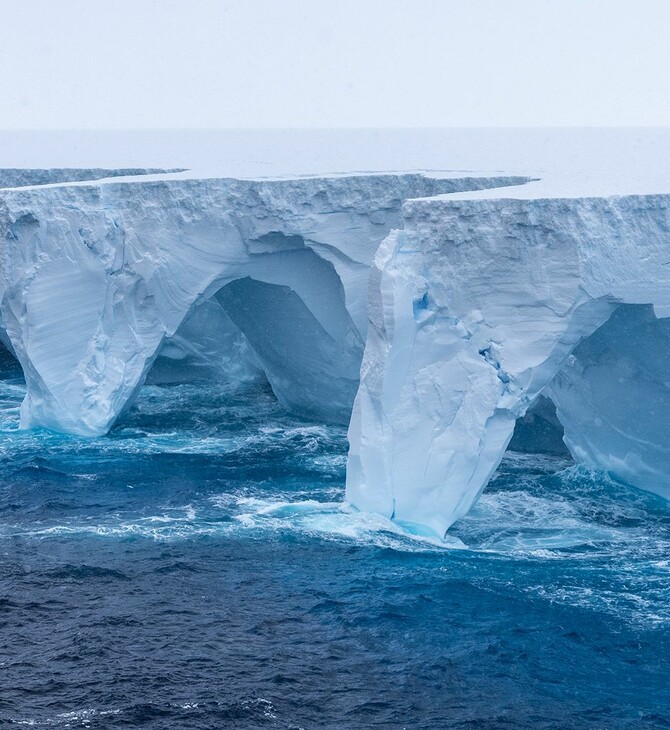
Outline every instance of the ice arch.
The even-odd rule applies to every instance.
[[[524,451],[573,455],[579,463],[605,470],[616,479],[670,498],[670,415],[670,378],[666,367],[670,357],[670,319],[657,319],[651,305],[621,304],[604,324],[578,344],[554,378],[523,417],[518,419],[509,448]]]
[[[4,262],[0,275],[0,316],[26,376],[27,394],[21,409],[22,427],[40,426],[82,435],[104,435],[141,385],[155,360],[167,359],[196,360],[212,345],[188,333],[188,321],[197,315],[203,323],[222,322],[212,307],[200,309],[229,283],[247,278],[293,290],[344,353],[340,381],[344,387],[365,338],[368,272],[376,250],[390,230],[402,224],[401,207],[406,198],[522,183],[527,177],[440,178],[416,174],[388,174],[278,180],[180,179],[68,185],[3,190],[0,200],[0,237]],[[338,307],[319,314],[319,301],[334,294],[329,286],[312,294],[305,258],[311,254],[329,265],[337,278]],[[313,358],[330,353],[323,339]],[[240,303],[232,313],[240,318],[247,316]],[[345,396],[334,403],[341,419]],[[275,377],[276,391],[288,394]],[[341,317],[342,299],[349,321]]]
[[[348,423],[357,387],[364,343],[347,310],[342,283],[333,266],[308,248],[299,236],[288,237],[292,250],[285,240],[283,250],[251,257],[245,276],[226,283],[208,300],[197,306],[173,336],[165,341],[148,376],[151,382],[184,381],[202,376],[238,382],[252,380],[262,372],[282,406],[299,415],[327,422]]]
[[[601,466],[641,487],[653,488],[652,463],[658,459],[656,478],[662,482],[667,462],[662,436],[650,438],[649,429],[613,437],[626,418],[626,410],[606,402],[617,386],[610,379],[608,394],[592,381],[593,363],[599,361],[600,339],[639,326],[643,317],[647,334],[664,340],[670,308],[670,289],[665,268],[670,252],[670,227],[665,196],[603,199],[538,200],[518,198],[485,200],[445,199],[406,202],[404,230],[392,232],[378,250],[371,278],[370,325],[357,396],[349,432],[351,446],[347,474],[347,499],[356,506],[404,521],[428,526],[440,534],[472,507],[502,458],[517,421],[548,387],[575,459]],[[583,393],[589,398],[606,429],[584,426],[577,415]],[[617,388],[626,389],[652,353],[640,347]],[[661,372],[653,372],[639,388],[651,411]],[[627,311],[587,342],[622,303],[648,305],[642,309]],[[661,409],[656,416],[667,424],[670,415]],[[645,440],[650,443],[634,452],[631,446]],[[654,355],[660,371],[665,358]]]

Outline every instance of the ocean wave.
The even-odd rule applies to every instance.
[[[670,512],[666,502],[554,456],[508,453],[476,507],[443,537],[428,534],[386,518],[357,511],[343,501],[347,443],[344,428],[302,422],[286,413],[266,391],[211,384],[143,388],[135,407],[108,437],[90,440],[42,431],[18,431],[18,403],[23,391],[20,385],[0,383],[0,400],[15,405],[0,410],[0,540],[147,540],[166,543],[211,538],[222,541],[287,539],[320,544],[332,543],[395,555],[426,556],[435,570],[454,570],[455,561],[468,561],[489,585],[496,585],[500,575],[529,595],[551,602],[611,611],[614,607],[656,621],[666,621],[669,590]]]

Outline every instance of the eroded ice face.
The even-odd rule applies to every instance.
[[[518,182],[527,178],[444,178],[407,174],[259,181],[220,179],[136,179],[117,184],[40,186],[3,192],[6,266],[3,273],[2,325],[26,374],[28,392],[22,410],[22,424],[93,436],[105,433],[130,401],[157,357],[192,360],[234,370],[232,358],[225,358],[211,341],[221,327],[222,345],[238,350],[245,361],[247,345],[281,401],[305,415],[346,423],[352,405],[367,328],[367,285],[369,268],[378,245],[391,229],[402,224],[401,205],[406,198]],[[212,305],[202,310],[203,302],[216,302],[242,334],[237,336]]]

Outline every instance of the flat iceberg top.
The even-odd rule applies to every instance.
[[[670,193],[670,169],[664,160],[670,159],[670,148],[662,160],[656,160],[653,165],[641,166],[633,159],[628,163],[613,161],[599,169],[584,170],[577,168],[570,170],[558,170],[546,173],[540,172],[533,174],[536,178],[520,185],[481,191],[465,191],[437,197],[442,199],[457,200],[541,200],[556,199],[567,200],[581,198],[609,198],[627,196],[641,196],[666,195]]]
[[[143,176],[143,180],[211,178],[267,179],[350,174],[416,172],[454,177],[516,175],[539,179],[534,183],[500,191],[457,193],[458,198],[542,198],[603,197],[620,195],[670,193],[670,130],[665,128],[499,129],[336,130],[172,131],[132,132],[0,132],[0,167],[83,168],[188,169],[184,172]]]

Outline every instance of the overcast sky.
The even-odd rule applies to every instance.
[[[288,127],[558,126],[567,125],[670,125],[670,0],[0,0],[0,129],[82,129]]]

